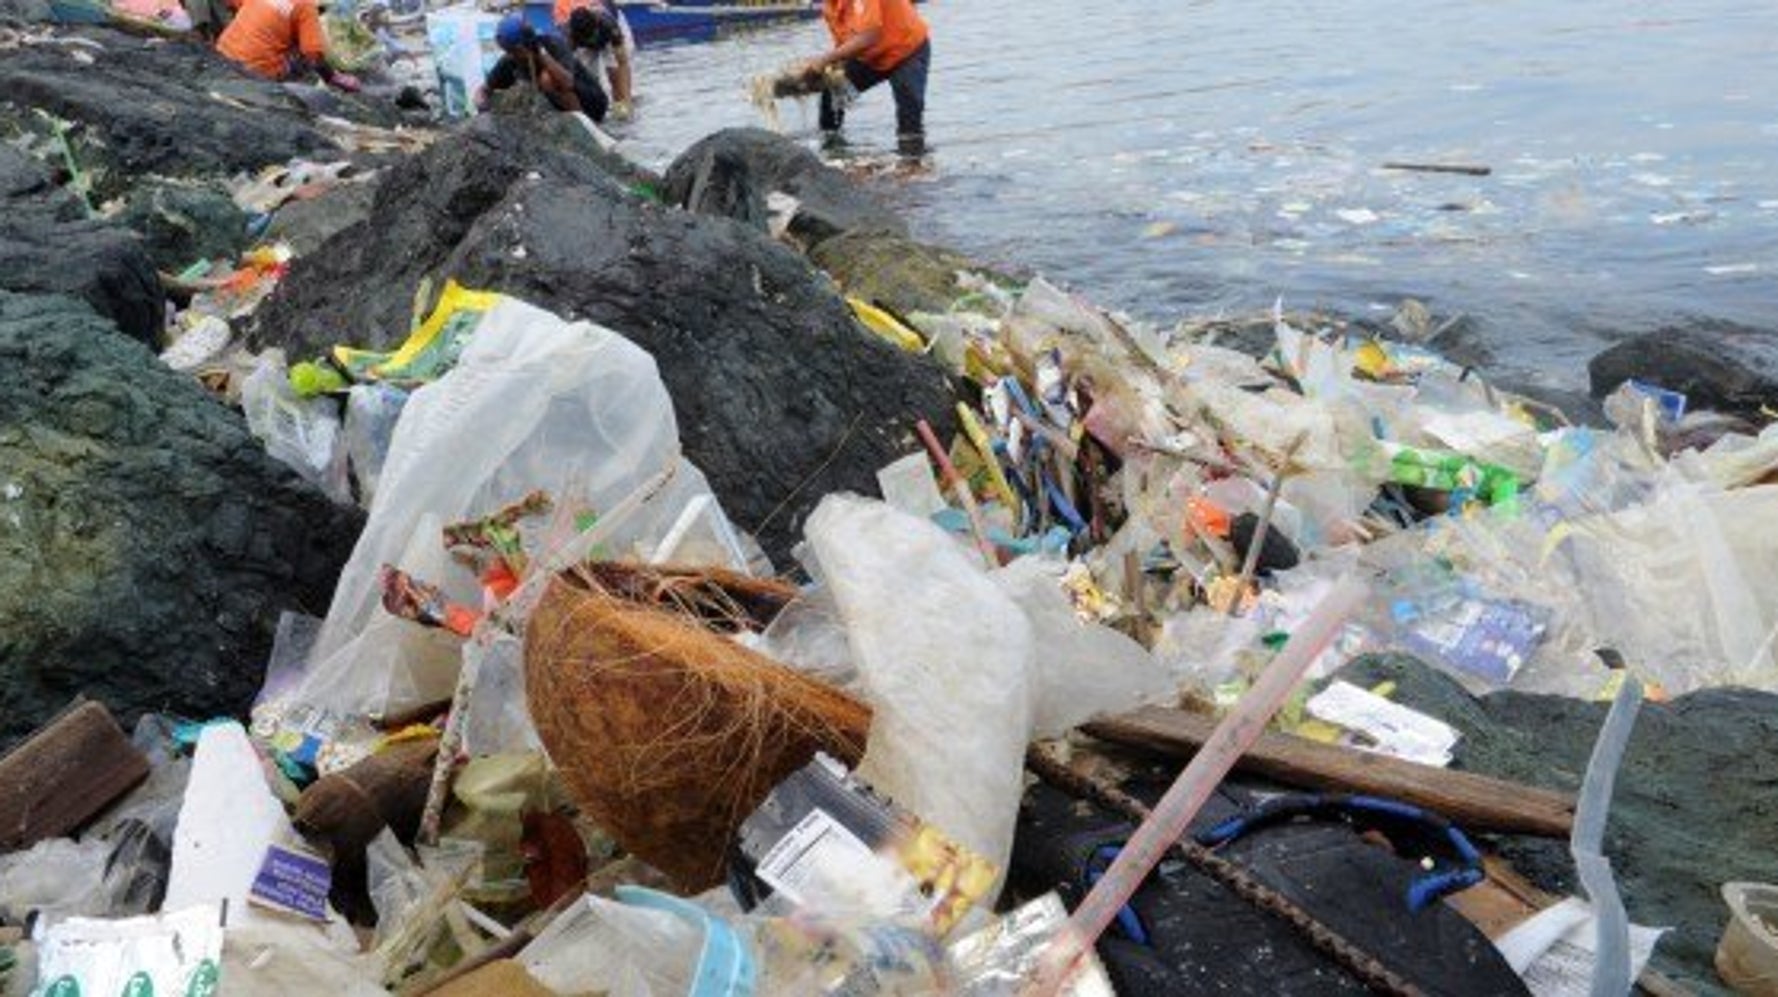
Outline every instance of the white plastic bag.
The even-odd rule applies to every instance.
[[[842,613],[862,686],[874,711],[866,753],[857,771],[866,782],[1005,870],[1023,787],[1023,759],[1031,728],[1032,629],[1019,608],[941,528],[880,503],[847,494],[825,498],[806,526],[809,556]]]
[[[1177,690],[1170,675],[1141,644],[1108,627],[1082,621],[1059,586],[1064,565],[1027,556],[996,572],[992,577],[1026,615],[1032,631],[1034,653],[1032,673],[1033,713],[1032,737],[1056,737],[1098,716],[1127,711],[1147,702],[1163,700]]]
[[[471,573],[453,564],[415,563],[423,552],[440,550],[439,526],[488,514],[535,490],[546,490],[562,506],[589,508],[604,521],[646,487],[672,499],[601,531],[600,549],[609,556],[653,554],[693,499],[711,496],[703,475],[682,458],[671,401],[648,354],[615,332],[584,322],[570,323],[517,300],[503,299],[485,314],[456,368],[412,394],[398,421],[366,525],[339,583],[316,650],[317,662],[303,691],[310,701],[336,702],[360,712],[384,712],[448,697],[454,686],[454,659],[414,673],[412,682],[389,682],[405,655],[390,646],[415,627],[381,612],[378,570],[391,563],[441,587],[453,601],[478,605],[480,588]],[[713,502],[699,522],[722,515]],[[745,557],[737,552],[730,567],[745,569]],[[398,622],[401,630],[373,631]]]

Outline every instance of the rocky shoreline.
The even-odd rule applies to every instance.
[[[235,408],[159,359],[169,310],[194,294],[179,272],[194,260],[246,251],[251,224],[299,249],[263,303],[231,323],[235,339],[253,352],[276,347],[298,361],[342,344],[392,350],[450,280],[618,330],[652,356],[673,402],[684,452],[703,472],[731,520],[785,567],[819,499],[834,492],[876,492],[878,469],[921,447],[914,427],[924,419],[944,439],[958,432],[956,379],[937,357],[898,350],[859,325],[848,296],[900,314],[969,315],[976,285],[1012,280],[911,236],[903,222],[805,148],[761,130],[724,131],[692,146],[660,177],[612,155],[576,120],[515,106],[443,132],[369,102],[250,81],[193,41],[19,23],[0,27],[0,298],[0,652],[0,754],[81,696],[106,702],[127,725],[142,713],[241,717],[261,683],[282,613],[323,614],[364,521],[267,455]],[[1593,393],[1602,399],[1628,379],[1655,381],[1727,416],[1764,421],[1778,392],[1778,346],[1745,329],[1653,334],[1607,351],[1591,363]],[[1537,753],[1504,751],[1547,706],[1543,697],[1488,698],[1504,734],[1478,741],[1465,761],[1477,770],[1572,791],[1599,709],[1565,727],[1564,768],[1525,766]],[[345,163],[359,177],[253,218],[232,195],[241,177],[296,160]],[[1714,707],[1748,724],[1771,696],[1683,698],[1650,709],[1704,751]],[[1646,887],[1661,902],[1639,909],[1641,878],[1687,838],[1674,832],[1636,854],[1631,917],[1710,913],[1697,891]],[[1689,874],[1759,874],[1757,853],[1778,843],[1755,834],[1686,864]],[[1545,889],[1571,889],[1565,854],[1536,846],[1510,852]],[[1259,357],[1272,347],[1268,316],[1219,327],[1216,341]],[[1718,926],[1687,923],[1679,970],[1701,980]],[[1659,784],[1630,790],[1651,815],[1686,794]],[[1422,708],[1456,714],[1460,692],[1427,686]],[[1771,743],[1735,746],[1749,772],[1775,762]],[[1598,409],[1578,400],[1569,417],[1592,423]]]

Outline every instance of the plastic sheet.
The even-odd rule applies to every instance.
[[[469,668],[472,655],[478,659],[473,665],[475,678],[465,710],[462,733],[464,751],[471,757],[507,753],[542,751],[526,702],[522,639],[502,631],[493,631],[476,637],[463,645],[464,667]]]
[[[649,555],[669,532],[688,503],[710,492],[700,473],[681,457],[671,402],[649,355],[614,332],[584,322],[570,324],[520,301],[504,298],[485,314],[454,370],[413,393],[397,425],[367,524],[338,585],[303,696],[367,713],[395,710],[450,696],[456,667],[455,652],[432,649],[430,663],[413,669],[412,681],[397,681],[409,657],[400,647],[416,629],[382,612],[377,570],[389,563],[440,585],[451,601],[479,604],[479,586],[469,572],[440,559],[439,527],[488,513],[534,490],[549,492],[561,508],[589,510],[602,519],[652,482],[671,482],[675,504],[652,516],[632,516],[601,534],[601,549],[607,556]]]
[[[876,502],[842,495],[826,498],[810,517],[806,530],[811,562],[831,591],[844,619],[863,688],[874,711],[868,746],[858,772],[870,784],[1001,868],[1006,868],[1023,785],[1023,758],[1030,731],[1032,632],[1022,612],[957,543],[936,526]]]
[[[1627,914],[1608,859],[1603,854],[1605,831],[1617,772],[1627,747],[1643,697],[1642,686],[1635,678],[1625,678],[1609,712],[1592,753],[1577,802],[1571,847],[1577,873],[1596,915],[1596,959],[1591,991],[1592,997],[1624,997],[1634,981]]]
[[[408,398],[406,391],[388,384],[360,384],[352,387],[348,393],[343,430],[343,441],[352,475],[357,484],[361,504],[367,508],[373,503],[377,486],[399,418]]]

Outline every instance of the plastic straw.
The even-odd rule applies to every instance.
[[[1237,761],[1253,745],[1314,660],[1327,647],[1365,593],[1364,585],[1351,577],[1341,581],[1291,636],[1289,642],[1220,724],[1125,845],[1115,861],[1074,912],[1067,928],[1052,941],[1028,992],[1036,997],[1055,997],[1078,962],[1087,953],[1168,850],[1185,834],[1192,820]]]
[[[939,468],[942,476],[963,508],[978,546],[989,569],[998,568],[999,564],[994,546],[988,537],[985,521],[968,483],[958,471],[927,421],[921,419],[916,426],[917,431],[932,458]]]

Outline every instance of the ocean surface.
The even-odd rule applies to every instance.
[[[1468,317],[1459,348],[1504,377],[1556,387],[1584,386],[1586,359],[1616,338],[1676,323],[1729,320],[1778,331],[1778,3],[1746,0],[1422,0],[1414,5],[1365,0],[933,0],[921,7],[935,34],[929,106],[930,171],[911,179],[872,181],[923,237],[992,261],[1028,266],[1100,302],[1155,321],[1268,309],[1272,302],[1386,318],[1404,298],[1419,298],[1437,314]],[[745,83],[826,47],[825,29],[812,21],[705,44],[645,49],[640,54],[641,115],[622,132],[632,154],[657,167],[715,128],[762,123]],[[847,121],[854,152],[885,154],[893,147],[893,102],[886,86],[868,93]],[[1385,170],[1385,162],[1474,164],[1492,169],[1483,177]],[[783,104],[784,130],[814,144],[814,106]]]

